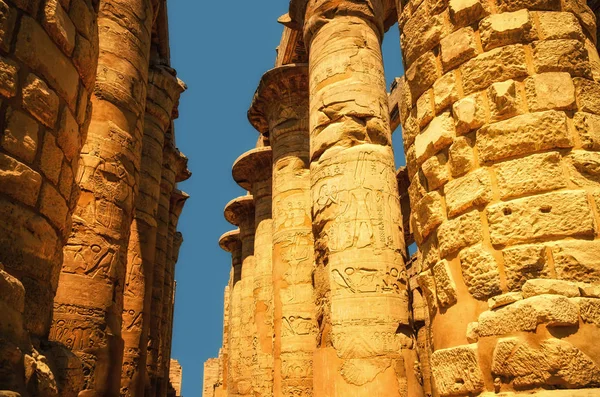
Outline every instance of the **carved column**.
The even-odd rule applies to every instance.
[[[176,260],[178,257],[180,247],[183,242],[182,234],[177,232],[177,226],[183,207],[190,196],[176,188],[171,195],[170,210],[169,236],[167,254],[167,265],[165,270],[163,300],[163,312],[161,337],[162,355],[161,372],[158,384],[157,396],[161,396],[166,395],[169,379],[168,373],[169,371],[171,347],[171,338],[173,326],[173,320],[175,272]],[[187,171],[187,158],[180,157],[178,163],[177,183],[189,177],[189,171]]]
[[[139,192],[136,200],[134,217],[131,228],[128,253],[127,273],[125,283],[122,334],[124,341],[124,357],[121,384],[121,396],[142,396],[146,377],[146,367],[148,336],[150,325],[150,310],[156,247],[158,202],[159,202],[163,152],[165,133],[171,122],[173,110],[184,87],[169,68],[153,66],[149,73],[143,141]]]
[[[227,221],[239,227],[241,244],[241,265],[238,272],[235,260],[236,256],[232,257],[234,269],[234,284],[231,303],[231,330],[229,338],[230,343],[229,364],[230,378],[228,392],[229,397],[247,396],[252,395],[252,370],[254,323],[253,273],[255,268],[254,247],[255,243],[254,232],[255,209],[253,197],[248,195],[234,199],[226,205],[224,214]]]
[[[273,69],[263,76],[249,112],[249,119],[258,131],[269,136],[273,152],[273,198],[272,203],[273,225],[273,248],[274,328],[275,332],[274,345],[274,396],[313,396],[312,359],[316,344],[316,313],[313,294],[312,277],[314,266],[314,254],[311,215],[308,115],[308,65],[288,65]]]
[[[236,230],[224,234],[220,237],[219,242],[220,247],[225,251],[231,253],[231,268],[229,285],[225,289],[224,316],[223,345],[223,377],[222,396],[228,396],[232,383],[232,372],[230,368],[230,360],[234,352],[232,350],[233,346],[232,333],[237,331],[240,325],[239,320],[239,306],[234,308],[234,301],[239,297],[239,287],[236,291],[236,284],[241,280],[242,256],[242,244],[240,238],[240,231]],[[234,315],[238,317],[234,321]]]
[[[596,168],[600,162],[597,130],[600,120],[600,87],[594,77],[598,73],[595,20],[585,2],[522,1],[499,0],[492,2],[440,2],[417,8],[413,2],[404,8],[400,20],[406,74],[403,80],[404,100],[402,107],[403,136],[411,185],[412,227],[422,255],[422,271],[417,280],[430,308],[431,366],[434,394],[445,396],[467,396],[517,393],[552,396],[584,396],[600,394],[600,354],[596,341],[600,336],[598,317],[590,314],[600,305],[600,296],[596,289],[600,279],[598,209],[600,194]]]
[[[319,344],[314,361],[315,395],[336,396],[391,396],[422,395],[413,371],[416,355],[413,350],[414,338],[409,321],[409,305],[404,258],[404,241],[389,123],[388,104],[381,52],[381,41],[383,34],[384,6],[381,0],[358,2],[317,0],[292,2],[292,18],[303,20],[305,42],[309,48],[311,178],[316,267],[314,278],[318,306]]]
[[[272,151],[270,147],[262,147],[248,151],[238,158],[234,164],[232,171],[234,180],[241,186],[253,194],[255,206],[255,246],[254,250],[255,268],[253,275],[253,292],[254,302],[252,310],[255,327],[253,346],[255,353],[253,360],[253,392],[258,395],[271,395],[273,388],[273,336],[274,332],[273,317],[272,259],[272,237],[271,200]]]
[[[123,342],[121,338],[121,321],[128,241],[140,169],[143,125],[149,60],[151,27],[153,16],[151,3],[147,0],[126,1],[122,0],[101,0],[98,20],[100,53],[97,78],[92,99],[93,110],[88,134],[81,153],[79,174],[77,178],[81,192],[74,215],[72,231],[64,251],[65,256],[54,307],[53,338],[68,344],[84,362],[84,371],[87,375],[85,390],[80,396],[115,396],[119,394],[120,372],[123,354]]]
[[[162,349],[163,313],[165,286],[165,276],[167,265],[167,255],[169,236],[170,210],[170,202],[172,193],[175,187],[177,170],[176,165],[181,153],[173,146],[172,139],[172,125],[167,133],[163,157],[159,204],[157,215],[158,219],[157,238],[153,282],[151,312],[151,320],[148,349],[147,365],[150,381],[146,386],[146,396],[154,397],[159,389],[157,384],[162,376],[162,366],[163,360],[161,355]]]
[[[97,4],[90,0],[79,0],[71,4],[64,2],[4,1],[0,3],[1,24],[0,37],[2,80],[0,95],[3,104],[0,135],[0,265],[1,316],[0,323],[0,390],[10,390],[25,394],[24,369],[30,374],[46,369],[53,356],[66,353],[57,343],[47,344],[52,319],[53,303],[63,258],[63,249],[71,229],[71,219],[79,191],[75,182],[82,141],[87,133],[90,119],[89,99],[95,85],[98,50]],[[63,389],[62,381],[81,382],[82,375],[63,373],[47,370],[53,377],[50,383],[66,397],[73,394]],[[29,376],[28,387],[32,393],[45,386]],[[86,23],[80,23],[74,12],[86,14]],[[61,26],[69,26],[68,33]]]

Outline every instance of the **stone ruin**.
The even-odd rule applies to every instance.
[[[280,22],[285,26],[274,69],[263,75],[247,115],[260,136],[257,147],[243,154],[233,165],[233,179],[249,193],[226,204],[225,218],[238,228],[221,236],[220,246],[231,255],[231,276],[225,291],[223,346],[218,357],[205,363],[204,397],[278,396],[353,397],[495,396],[578,397],[600,396],[600,63],[596,42],[598,1],[577,0],[294,0]],[[405,73],[387,94],[380,48],[384,32],[398,22]],[[407,166],[396,171],[390,133],[400,124]],[[409,258],[408,247],[416,241],[418,252]]]
[[[169,383],[175,282],[174,270],[182,240],[176,226],[188,195],[178,189],[176,184],[190,177],[185,156],[176,148],[174,127],[179,97],[186,88],[170,64],[166,0],[0,0],[0,227],[0,397],[164,397],[182,382]]]

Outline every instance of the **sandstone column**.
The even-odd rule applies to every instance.
[[[246,396],[252,395],[252,368],[254,324],[253,317],[254,300],[253,295],[253,274],[255,266],[254,249],[254,224],[255,214],[254,201],[251,194],[234,199],[226,205],[224,214],[227,221],[240,228],[241,252],[241,267],[237,265],[237,255],[232,255],[232,263],[234,267],[234,283],[231,301],[231,331],[229,337],[229,366],[230,375],[227,395],[231,397]],[[236,271],[238,266],[241,272]]]
[[[402,121],[411,185],[412,227],[422,255],[423,270],[418,279],[431,311],[432,356],[431,363],[435,394],[442,396],[468,396],[517,391],[529,393],[544,389],[589,389],[600,385],[600,354],[596,341],[600,336],[597,309],[600,305],[600,296],[596,288],[600,280],[598,214],[600,191],[597,176],[600,116],[597,53],[594,46],[596,30],[594,16],[583,2],[497,0],[464,2],[408,4],[401,15],[402,47],[406,69]],[[596,395],[600,390],[549,391],[538,395]]]
[[[313,353],[316,347],[316,313],[313,294],[312,277],[314,266],[314,254],[312,233],[309,158],[308,105],[308,65],[286,65],[271,70],[263,76],[249,112],[249,120],[260,133],[269,134],[273,152],[273,199],[272,203],[273,225],[273,257],[274,319],[274,396],[313,396],[312,362]]]
[[[0,1],[1,26],[0,33],[0,69],[3,75],[0,92],[4,106],[0,117],[3,121],[0,137],[0,260],[4,270],[0,273],[1,293],[4,306],[0,329],[0,390],[11,390],[25,394],[23,354],[27,371],[38,372],[48,368],[45,362],[36,369],[38,358],[33,349],[51,358],[51,352],[43,352],[39,341],[47,341],[52,315],[52,307],[63,257],[62,250],[71,228],[71,218],[78,193],[74,177],[77,173],[81,143],[87,133],[90,116],[88,103],[94,86],[98,56],[97,6],[93,1],[77,0],[69,4],[64,2]],[[62,374],[54,373],[53,378],[61,388]],[[31,392],[36,387],[31,379],[29,385]]]
[[[100,54],[97,79],[92,99],[93,111],[89,131],[81,154],[78,181],[81,192],[76,208],[72,231],[64,251],[65,257],[54,307],[53,338],[67,344],[83,360],[87,379],[83,396],[118,396],[123,347],[121,336],[121,321],[128,241],[140,169],[144,111],[148,73],[151,27],[153,16],[149,0],[101,0],[98,22]]]
[[[158,213],[158,223],[152,298],[151,313],[151,321],[149,338],[147,364],[150,382],[146,384],[147,389],[146,396],[153,397],[159,389],[159,381],[163,376],[163,360],[162,356],[163,330],[163,309],[165,297],[165,285],[167,266],[170,260],[167,255],[169,240],[170,206],[171,196],[175,187],[178,170],[177,165],[182,155],[174,146],[173,139],[173,125],[172,123],[165,140],[165,145],[163,153],[163,162]]]
[[[358,2],[348,0],[336,1],[292,1],[292,18],[304,18],[304,37],[309,50],[311,193],[316,266],[314,278],[318,308],[319,345],[314,357],[315,395],[324,396],[421,396],[421,391],[413,372],[416,356],[413,350],[414,338],[409,322],[409,305],[405,267],[402,222],[391,142],[387,97],[382,61],[381,42],[383,32],[384,6],[381,0]]]
[[[236,284],[241,280],[242,254],[242,248],[239,230],[224,233],[220,238],[219,243],[220,247],[225,251],[231,253],[231,267],[229,284],[225,289],[223,338],[222,350],[223,349],[222,363],[223,371],[223,379],[222,392],[219,396],[227,396],[231,385],[231,371],[229,365],[232,349],[231,333],[234,332],[234,327],[239,329],[239,307],[235,308],[237,317],[235,324],[233,320],[233,308],[234,297],[239,297],[239,287],[236,292]]]
[[[171,338],[173,326],[173,317],[174,301],[175,267],[179,252],[180,247],[183,242],[182,234],[177,232],[177,226],[183,207],[189,196],[185,193],[175,188],[171,196],[169,219],[169,236],[167,254],[167,259],[164,280],[162,332],[161,330],[162,362],[160,364],[162,368],[158,384],[157,395],[162,396],[166,395],[169,379],[168,375],[170,362],[171,350]],[[184,157],[180,157],[178,162],[176,180],[179,182],[189,177],[189,171],[187,171],[187,159]]]
[[[169,68],[155,66],[150,69],[145,113],[139,193],[136,199],[134,217],[131,228],[128,253],[127,273],[125,283],[122,334],[124,341],[124,359],[122,373],[121,396],[142,396],[146,377],[146,366],[148,335],[150,327],[150,312],[157,233],[157,216],[162,168],[163,150],[166,130],[170,127],[174,106],[184,88]]]
[[[255,325],[253,342],[254,354],[252,361],[253,394],[263,396],[273,395],[273,336],[274,332],[273,317],[272,260],[272,236],[271,201],[272,150],[268,146],[254,149],[245,153],[237,159],[233,166],[232,172],[234,180],[241,186],[253,194],[255,207],[255,245],[254,250],[255,268],[252,275],[253,281],[253,305],[251,309],[252,317]]]

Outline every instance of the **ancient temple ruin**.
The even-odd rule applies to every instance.
[[[186,157],[177,149],[173,120],[177,118],[179,97],[186,88],[170,64],[166,0],[0,0],[0,323],[0,397],[140,397],[163,397],[180,387],[181,367],[177,386],[169,383],[175,282],[174,271],[183,237],[177,230],[178,220],[188,196],[177,188],[177,183],[190,178]]]
[[[231,255],[231,276],[224,293],[225,304],[223,344],[218,357],[206,362],[203,397],[272,396],[361,397],[487,396],[585,397],[600,396],[600,63],[597,46],[596,1],[571,0],[291,0],[288,13],[279,19],[284,27],[274,69],[267,71],[260,81],[247,117],[259,134],[258,144],[233,163],[232,178],[249,193],[226,204],[224,217],[237,228],[221,236],[220,246]],[[405,72],[387,93],[380,45],[385,34],[400,34]],[[391,134],[400,124],[407,166],[395,170]],[[406,252],[414,241],[419,248],[413,256]]]

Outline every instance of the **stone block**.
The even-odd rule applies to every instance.
[[[71,113],[69,109],[65,108],[62,115],[58,135],[57,141],[63,152],[67,160],[70,161],[80,154],[79,153],[81,146],[81,137],[79,131],[79,127],[74,117]]]
[[[463,82],[463,87],[465,95],[487,88],[494,82],[503,81],[527,75],[527,69],[525,57],[525,50],[523,45],[517,44],[494,49],[479,55],[463,64],[461,67]]]
[[[463,278],[469,292],[475,299],[482,300],[488,300],[490,297],[501,293],[500,282],[500,276],[497,263],[491,253],[480,244],[462,250],[459,255],[461,263]]]
[[[545,340],[534,347],[515,337],[502,339],[498,341],[494,350],[492,362],[492,374],[511,383],[516,389],[529,389],[534,387],[551,385],[555,386],[566,385],[579,388],[589,385],[596,385],[600,377],[600,369],[589,356],[567,341],[553,338]],[[567,392],[569,396],[575,396],[569,392]]]
[[[498,10],[501,12],[505,12],[516,11],[522,9],[537,10],[560,11],[561,7],[561,3],[560,0],[498,0],[497,3]]]
[[[417,282],[422,291],[427,303],[430,313],[434,313],[437,308],[437,299],[436,294],[435,281],[431,271],[421,272],[417,277]]]
[[[71,167],[68,162],[63,162],[63,165],[60,178],[59,186],[59,190],[62,196],[68,201],[70,200],[72,190],[74,181],[74,177],[73,172]]]
[[[69,16],[58,0],[47,0],[44,10],[44,17],[43,22],[44,26],[53,39],[60,47],[66,55],[70,56],[72,53],[75,46],[75,38],[76,32],[75,27]]]
[[[64,157],[63,153],[56,143],[56,140],[53,135],[47,132],[44,137],[44,141],[43,146],[41,160],[41,169],[47,178],[56,185],[58,184],[60,174],[62,166],[62,162]]]
[[[431,97],[431,91],[428,90],[417,100],[416,105],[416,117],[417,125],[420,127],[426,126],[433,118],[435,114],[434,109],[433,103]]]
[[[522,288],[524,298],[528,298],[534,296],[548,294],[565,296],[571,298],[580,296],[580,291],[577,284],[569,281],[550,279],[531,279],[526,281]]]
[[[75,68],[68,57],[63,54],[61,50],[53,43],[40,25],[34,20],[28,16],[24,16],[21,21],[21,26],[19,31],[15,53],[20,60],[26,63],[35,71],[39,73],[49,81],[51,85],[67,103],[74,112],[77,97],[79,84],[79,76]]]
[[[506,80],[508,81],[494,83],[487,89],[490,106],[491,117],[492,122],[503,120],[519,114],[520,102],[520,97],[518,91],[516,82],[513,80]]]
[[[422,256],[422,260],[421,260],[423,268],[430,268],[436,263],[440,260],[440,256],[436,238],[435,234],[432,234],[420,244],[419,250]]]
[[[591,78],[591,67],[587,51],[583,42],[577,40],[567,39],[558,39],[556,40],[546,40],[538,41],[533,43],[533,64],[536,73],[551,72],[565,72],[569,73],[573,76],[577,76]]]
[[[482,20],[479,25],[480,36],[484,50],[488,51],[494,48],[513,44],[529,42],[535,40],[537,36],[531,14],[524,8],[514,12],[507,12],[491,15]]]
[[[600,241],[572,240],[556,242],[551,245],[551,250],[556,274],[559,279],[572,281],[594,283],[600,283]]]
[[[576,186],[584,188],[584,187],[599,188],[600,186],[600,153],[596,152],[581,150],[574,150],[565,157],[570,181]],[[592,194],[595,196],[599,193],[595,190]]]
[[[436,292],[437,297],[440,307],[447,307],[451,306],[457,302],[457,295],[456,286],[448,263],[446,260],[442,260],[433,267],[433,275],[435,280]]]
[[[428,183],[428,190],[435,190],[442,186],[449,181],[450,177],[449,172],[447,165],[447,158],[442,152],[436,155],[431,157],[425,161],[422,165],[422,169],[423,173],[427,179]]]
[[[441,195],[437,191],[433,191],[424,195],[422,199],[415,205],[413,213],[411,214],[413,231],[415,234],[415,238],[419,237],[418,240],[421,241],[426,238],[436,227],[442,223],[445,218],[442,203]]]
[[[449,112],[446,112],[434,118],[430,123],[415,139],[415,148],[417,163],[421,164],[428,158],[434,155],[443,149],[449,146],[453,141],[455,134],[454,125],[454,121]]]
[[[431,356],[432,372],[436,387],[441,396],[476,394],[484,389],[484,385],[483,374],[480,365],[477,344],[461,346],[445,349],[440,349],[433,352]]]
[[[0,48],[8,53],[10,51],[10,47],[14,33],[15,26],[17,14],[16,9],[12,8],[4,1],[0,0]]]
[[[71,4],[69,8],[69,16],[76,28],[86,39],[91,40],[96,34],[97,26],[95,14],[86,0],[71,0]]]
[[[48,127],[54,128],[58,117],[59,103],[59,99],[55,92],[49,88],[45,82],[33,74],[29,74],[22,91],[23,99],[23,107],[39,121]]]
[[[502,199],[505,199],[558,189],[566,187],[566,181],[561,164],[561,155],[557,152],[548,152],[550,153],[535,154],[520,158],[499,163],[494,166],[496,172],[498,187]]]
[[[14,97],[17,93],[19,65],[14,61],[4,57],[0,57],[0,94],[8,98]]]
[[[95,81],[98,55],[98,48],[88,40],[81,35],[77,35],[75,49],[73,55],[73,62],[81,77],[84,85],[89,90],[93,90]]]
[[[27,205],[32,206],[36,204],[42,183],[42,179],[41,175],[26,165],[18,161],[7,155],[0,153],[0,192],[1,192]]]
[[[491,241],[493,245],[504,245],[524,243],[540,240],[545,240],[563,237],[587,236],[592,237],[595,231],[593,216],[587,200],[587,195],[585,191],[559,191],[511,201],[490,205],[487,210]]]
[[[514,303],[523,299],[523,294],[519,292],[511,292],[500,295],[494,296],[488,300],[488,307],[492,310],[504,306]]]
[[[466,175],[453,180],[447,183],[445,187],[446,199],[446,204],[449,218],[464,212],[473,207],[484,206],[492,200],[492,192],[491,179],[488,170],[484,168],[480,168]]]
[[[444,18],[443,15],[431,15],[429,7],[419,7],[403,27],[401,37],[401,42],[406,65],[412,65],[415,60],[420,56],[435,47],[443,36],[445,32]]]
[[[440,50],[442,66],[444,71],[448,71],[465,62],[471,59],[477,55],[477,49],[474,30],[470,27],[465,27],[454,32],[440,41]]]
[[[459,99],[459,84],[457,80],[455,72],[451,71],[443,76],[434,83],[433,88],[435,111],[437,113],[450,106]]]
[[[596,151],[600,150],[600,116],[591,113],[581,112],[576,112],[573,118],[573,122],[576,130],[582,142],[582,148]]]
[[[580,41],[584,41],[584,35],[578,20],[572,12],[535,12],[539,22],[539,29],[540,39],[546,40],[567,39],[572,39]]]
[[[440,253],[442,257],[446,257],[464,248],[472,245],[482,240],[481,220],[479,212],[475,210],[453,219],[443,222],[438,229],[437,235],[438,239]]]
[[[600,115],[600,84],[592,80],[581,78],[575,78],[573,81],[576,89],[576,93],[578,104],[579,111]]]
[[[39,141],[39,127],[36,121],[29,117],[23,112],[9,108],[6,114],[6,127],[1,142],[1,146],[9,153],[21,159],[31,165],[35,159]]]
[[[475,164],[474,151],[466,137],[459,137],[454,140],[454,143],[450,146],[448,151],[449,155],[449,160],[448,160],[450,171],[453,177],[461,176],[472,170]]]
[[[449,0],[449,10],[451,21],[458,26],[465,26],[470,25],[490,14],[488,1],[483,0]]]
[[[527,280],[534,279],[545,278],[550,275],[546,267],[546,251],[544,245],[520,245],[518,246],[506,248],[502,252],[504,263],[504,269],[506,277],[506,284],[509,291],[520,291]]]
[[[520,115],[507,120],[487,125],[479,129],[477,133],[477,145],[480,161],[487,162],[508,158],[555,148],[569,148],[573,146],[567,125],[567,117],[563,112],[553,111],[542,112]]]
[[[582,320],[586,323],[595,325],[600,327],[600,299],[596,298],[576,298],[572,300],[575,301],[579,305],[580,313]]]
[[[597,33],[597,26],[596,17],[594,13],[591,9],[591,7],[596,7],[593,3],[586,0],[565,0],[562,9],[566,12],[570,12],[576,16],[579,22],[586,33],[591,37],[595,37]]]
[[[486,108],[484,94],[480,93],[477,93],[461,99],[454,103],[452,111],[456,125],[456,134],[461,135],[466,134],[473,130],[483,126],[486,122]]]
[[[576,106],[575,99],[575,88],[573,82],[569,73],[559,72],[542,73],[532,76],[525,80],[525,84],[529,109],[532,111],[538,111],[554,109],[572,109]]]
[[[427,52],[418,58],[406,71],[405,77],[406,77],[413,101],[415,101],[427,90],[432,87],[433,84],[437,79],[439,75],[436,58],[433,52]]]
[[[545,324],[551,327],[578,325],[579,321],[578,306],[568,298],[560,295],[540,295],[517,301],[512,304],[498,308],[493,311],[486,311],[480,314],[478,321],[478,333],[480,337],[496,336],[500,336],[522,331],[534,332],[539,324]]]
[[[55,187],[50,184],[45,183],[42,188],[40,202],[40,212],[44,215],[60,230],[64,231],[66,219],[68,212],[68,207],[66,202]]]

